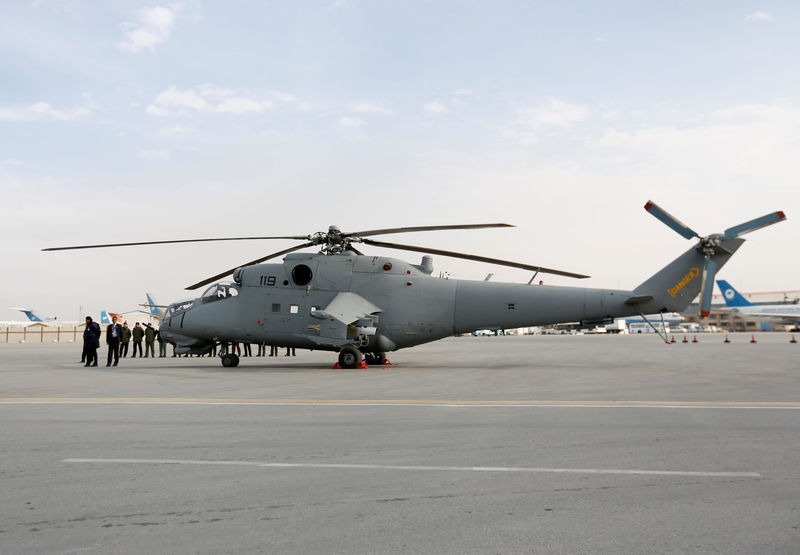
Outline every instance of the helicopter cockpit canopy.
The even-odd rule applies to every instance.
[[[233,284],[229,283],[218,283],[209,287],[203,294],[200,299],[202,304],[210,303],[237,296],[239,292],[238,288]]]
[[[168,319],[181,313],[189,309],[193,306],[195,301],[194,299],[190,299],[176,302],[169,305],[165,312],[164,319]]]

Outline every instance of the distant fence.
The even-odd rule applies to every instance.
[[[33,325],[31,326],[0,326],[0,344],[5,343],[38,343],[61,342],[75,342],[83,339],[83,326],[69,325],[47,326]]]

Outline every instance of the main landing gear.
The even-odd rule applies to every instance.
[[[370,365],[378,365],[391,364],[386,359],[385,353],[381,352],[377,353],[369,353],[363,354],[359,349],[352,345],[346,345],[341,348],[338,359],[338,365],[333,368],[354,369],[367,367]]]
[[[353,345],[345,345],[340,349],[338,360],[341,368],[350,369],[356,369],[362,361],[362,352]]]
[[[234,367],[238,366],[239,362],[239,357],[234,354],[228,353],[221,356],[222,366],[227,368],[230,367]]]

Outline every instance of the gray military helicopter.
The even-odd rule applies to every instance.
[[[611,321],[615,317],[684,311],[701,291],[700,315],[708,316],[715,274],[744,242],[741,235],[786,219],[784,212],[775,212],[727,229],[724,233],[701,236],[650,201],[644,208],[682,236],[699,242],[633,290],[596,289],[558,286],[531,285],[539,272],[584,279],[589,276],[544,267],[450,251],[372,240],[372,236],[408,232],[513,227],[504,223],[390,228],[345,233],[335,226],[310,236],[246,237],[142,242],[48,248],[44,251],[174,243],[258,239],[286,239],[306,241],[299,245],[266,255],[186,287],[190,291],[211,284],[199,298],[169,304],[160,327],[162,337],[175,344],[177,353],[207,354],[218,343],[223,367],[236,367],[240,359],[225,347],[235,341],[338,352],[338,364],[345,369],[385,362],[385,353],[480,329],[512,328],[571,322],[593,325]],[[528,284],[448,279],[433,276],[432,254],[514,267],[536,272]],[[419,265],[393,258],[365,255],[354,244],[425,253]],[[318,253],[294,252],[309,247],[319,247]],[[284,254],[283,263],[262,264]],[[232,274],[234,282],[217,282]]]

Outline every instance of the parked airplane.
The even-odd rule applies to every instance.
[[[10,308],[10,310],[17,310],[23,312],[26,316],[31,322],[56,322],[58,317],[52,316],[42,316],[34,312],[34,309],[26,308]]]
[[[777,320],[786,325],[796,324],[800,324],[800,305],[794,304],[755,304],[749,301],[735,289],[726,280],[717,280],[717,284],[722,294],[728,309],[723,309],[741,315],[768,319]]]
[[[141,306],[146,306],[149,310],[153,318],[160,322],[163,319],[164,309],[168,307],[165,305],[158,305],[149,292],[146,292],[147,303]]]

